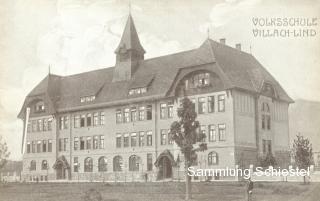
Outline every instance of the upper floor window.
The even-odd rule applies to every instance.
[[[206,109],[206,102],[204,97],[199,97],[198,100],[198,108],[199,114],[201,114],[205,113]]]
[[[44,112],[45,110],[45,106],[43,101],[40,101],[36,103],[35,106],[35,112]]]
[[[215,110],[215,100],[214,96],[209,96],[208,99],[208,113],[213,113]]]
[[[265,129],[270,130],[271,128],[271,121],[270,108],[268,103],[264,102],[262,103],[261,114],[262,112],[261,119],[261,125],[262,129]]]
[[[218,111],[220,112],[224,112],[225,110],[225,95],[219,95],[218,98]]]
[[[226,139],[226,125],[224,124],[219,124],[218,127],[219,137],[219,141],[225,141]]]

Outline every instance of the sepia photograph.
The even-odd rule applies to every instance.
[[[0,0],[0,201],[184,201],[320,201],[320,0],[71,0]]]

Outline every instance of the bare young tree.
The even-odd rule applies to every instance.
[[[310,139],[305,138],[301,135],[300,134],[295,137],[298,137],[294,140],[293,144],[293,148],[292,151],[294,158],[295,162],[299,169],[302,169],[307,170],[307,168],[311,165],[313,161],[312,154],[312,145],[309,140]],[[304,177],[304,183],[306,183],[305,176]]]
[[[170,134],[175,143],[179,146],[181,151],[184,156],[185,160],[185,167],[186,189],[186,195],[185,199],[188,200],[191,198],[191,178],[188,174],[188,169],[191,165],[197,158],[196,151],[203,151],[207,149],[207,143],[197,143],[202,141],[206,136],[198,131],[200,124],[196,119],[197,115],[194,105],[187,97],[183,97],[181,105],[178,109],[177,114],[179,118],[179,121],[176,121],[171,124]],[[196,148],[194,148],[195,143],[196,144],[200,145]]]
[[[6,143],[6,141],[5,143],[2,139],[2,137],[0,134],[0,173],[2,169],[5,165],[7,161],[8,156],[9,158],[10,152],[8,151],[8,147]],[[1,173],[0,176],[0,181],[2,180],[1,177]]]

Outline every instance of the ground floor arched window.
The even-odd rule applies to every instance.
[[[48,168],[48,164],[47,160],[43,160],[41,166],[42,171],[43,170],[47,170]]]
[[[34,160],[33,159],[30,163],[30,171],[32,171],[36,170],[36,161]]]
[[[122,157],[120,156],[115,156],[113,159],[113,171],[117,172],[122,171],[123,161]]]
[[[140,157],[135,155],[133,155],[129,157],[129,171],[139,171],[139,168],[141,161]]]
[[[92,172],[93,170],[93,162],[92,158],[89,157],[85,159],[84,162],[84,172]]]
[[[103,172],[107,171],[107,158],[105,157],[100,157],[98,160],[98,170],[99,172]]]

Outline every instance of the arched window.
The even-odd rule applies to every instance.
[[[92,172],[93,170],[93,159],[89,157],[85,159],[84,162],[84,172]]]
[[[141,161],[140,157],[135,155],[133,155],[129,157],[129,171],[139,171],[139,168]]]
[[[47,170],[48,169],[48,165],[47,160],[43,160],[41,166],[42,171],[43,170]]]
[[[261,114],[262,112],[261,119],[261,125],[262,129],[265,129],[270,130],[271,128],[271,122],[270,107],[268,103],[264,102],[262,104],[261,112],[262,110]]]
[[[98,160],[98,170],[99,172],[103,172],[107,171],[107,158],[102,156],[102,158],[101,156]]]
[[[122,171],[123,161],[122,157],[120,156],[115,156],[113,159],[113,171],[116,172]]]
[[[208,156],[208,165],[217,165],[218,163],[218,154],[215,152],[213,151],[209,153]]]
[[[30,171],[32,171],[36,170],[36,161],[32,160],[30,163]]]

